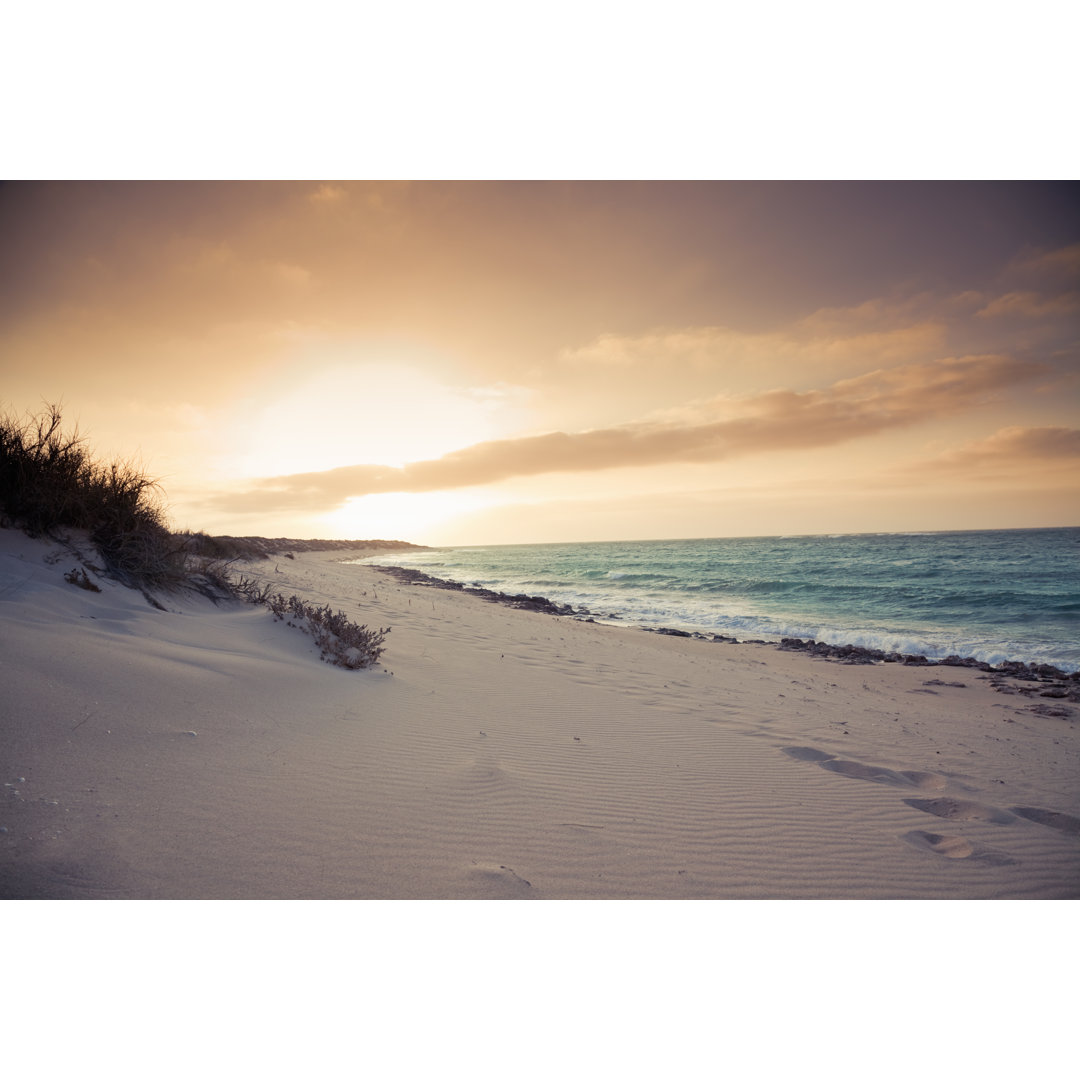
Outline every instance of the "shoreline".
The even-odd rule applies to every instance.
[[[822,647],[854,645],[870,660],[922,655],[935,661],[973,658],[995,667],[1011,661],[1069,673],[1080,671],[1080,630],[1075,619],[1080,593],[1068,568],[1075,563],[1080,527],[1045,530],[992,530],[927,538],[898,534],[838,537],[717,538],[697,541],[623,542],[437,549],[373,559],[511,593],[534,592],[563,604],[583,605],[606,621],[752,640],[803,640]]]
[[[1067,672],[1053,665],[1006,661],[993,665],[975,658],[951,655],[940,659],[930,659],[920,654],[905,654],[849,644],[838,645],[807,639],[784,637],[778,641],[681,630],[677,628],[638,626],[641,631],[667,636],[729,644],[771,645],[783,651],[801,651],[818,658],[836,660],[849,664],[873,665],[878,663],[926,667],[940,666],[973,669],[986,673],[1027,681],[1047,683],[1049,688],[1062,689],[1063,693],[1045,695],[1080,701],[1080,670]],[[469,593],[488,601],[519,609],[595,622],[597,618],[615,620],[619,616],[599,614],[579,605],[560,604],[545,597],[506,593],[441,578],[407,567],[371,565],[371,568],[411,585]],[[1060,687],[1064,682],[1075,683],[1076,687]]]

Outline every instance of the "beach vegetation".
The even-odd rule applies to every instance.
[[[0,523],[18,526],[32,536],[58,537],[58,529],[84,529],[100,556],[109,575],[132,587],[167,589],[181,584],[186,576],[185,559],[167,525],[159,484],[131,462],[120,461],[104,464],[95,459],[77,429],[66,431],[60,407],[51,404],[40,415],[21,418],[5,415],[0,418]]]
[[[151,593],[191,590],[218,601],[234,599],[268,607],[274,617],[311,634],[324,661],[349,669],[369,668],[381,657],[388,628],[374,630],[351,621],[343,612],[316,606],[294,595],[287,598],[272,591],[271,586],[232,572],[233,563],[240,560],[266,560],[266,541],[256,537],[211,537],[204,532],[170,531],[159,484],[131,462],[102,463],[95,459],[77,429],[65,431],[60,406],[50,405],[41,414],[22,417],[0,415],[0,527],[18,527],[34,538],[43,536],[73,546],[65,530],[83,530],[101,558],[102,567],[88,562],[64,575],[67,582],[90,591],[101,591],[88,576],[85,567],[139,590],[154,607],[163,607]]]
[[[268,555],[254,538],[242,538],[227,536],[211,536],[203,531],[184,530],[175,534],[187,554],[211,559],[232,561],[239,560],[266,560]]]
[[[390,632],[389,627],[371,631],[367,626],[352,623],[343,611],[334,612],[329,605],[319,608],[295,595],[286,598],[280,593],[272,594],[263,592],[262,600],[278,620],[282,620],[311,634],[320,650],[320,657],[327,662],[350,669],[366,668],[376,663],[384,651],[385,636]]]
[[[64,578],[67,582],[88,591],[101,592],[100,587],[90,580],[85,569],[78,568],[74,568],[70,571],[64,574]]]

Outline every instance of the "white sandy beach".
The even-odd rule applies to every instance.
[[[0,529],[0,780],[0,896],[5,898],[756,899],[783,898],[1074,898],[1080,896],[1080,741],[1074,704],[996,691],[978,671],[957,668],[847,665],[763,646],[708,643],[593,624],[495,605],[468,595],[403,584],[370,567],[344,564],[341,552],[315,552],[244,567],[315,603],[328,603],[369,626],[391,626],[381,667],[353,673],[320,662],[310,638],[274,620],[266,609],[173,596],[157,611],[138,593],[101,578],[97,594],[64,582],[76,560],[59,545]]]

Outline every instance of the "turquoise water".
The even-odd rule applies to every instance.
[[[442,578],[509,593],[523,592],[587,608],[598,620],[776,640],[791,636],[941,658],[951,653],[995,663],[1007,660],[1048,663],[1070,671],[1080,669],[1080,528],[968,532],[774,537],[443,548],[390,555],[365,561],[411,567]]]

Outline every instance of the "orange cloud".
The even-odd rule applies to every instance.
[[[387,492],[421,492],[465,487],[554,472],[581,472],[660,464],[715,462],[756,453],[803,450],[835,445],[891,429],[905,427],[971,407],[998,391],[1046,372],[1044,366],[996,355],[953,358],[877,371],[838,382],[825,389],[800,392],[779,389],[742,400],[741,415],[697,423],[636,423],[576,433],[557,432],[536,436],[479,443],[434,459],[395,467],[360,465],[266,479],[247,492],[215,500],[215,505],[236,511],[317,510],[335,506],[350,497]]]
[[[1003,471],[1022,473],[1031,477],[1033,468],[1042,468],[1080,465],[1080,429],[1061,427],[1033,427],[1012,426],[1001,429],[987,438],[975,441],[943,455],[932,462],[915,466],[920,470],[931,469],[936,473],[944,470],[975,477],[990,470],[997,476]]]
[[[820,309],[785,331],[745,332],[722,326],[700,326],[671,329],[659,328],[639,335],[602,334],[583,346],[560,349],[559,359],[565,366],[578,364],[618,368],[675,364],[701,369],[712,369],[733,364],[749,364],[829,361],[840,364],[854,360],[884,364],[901,362],[929,354],[943,345],[945,329],[941,320],[929,319],[902,322],[878,300],[853,309]]]

